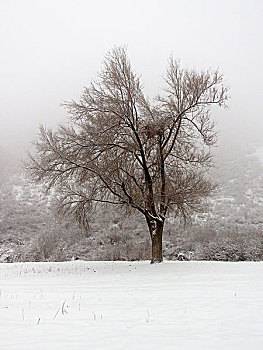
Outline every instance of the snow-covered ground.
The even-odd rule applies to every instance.
[[[70,350],[88,349],[155,350],[182,349],[207,350],[246,349],[261,350],[263,346],[263,263],[172,262],[168,262],[151,266],[148,262],[88,262],[75,261],[62,263],[24,263],[0,265],[0,350]]]

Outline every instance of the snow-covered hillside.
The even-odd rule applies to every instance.
[[[194,350],[223,350],[261,350],[263,342],[263,263],[174,262],[152,265],[147,262],[136,263],[120,262],[87,262],[76,261],[64,263],[20,263],[0,265],[0,350],[79,350],[83,349],[146,350],[173,350],[177,349]]]
[[[42,186],[29,180],[27,175],[18,172],[10,175],[4,180],[0,181],[0,262],[29,261],[61,261],[70,260],[73,255],[85,260],[144,260],[150,258],[150,237],[147,231],[147,226],[142,216],[134,214],[125,216],[114,207],[105,208],[97,206],[96,211],[90,215],[90,232],[83,231],[69,216],[61,220],[54,216],[55,198],[55,192],[48,196],[44,194]],[[172,216],[166,219],[164,231],[164,254],[167,259],[176,259],[183,254],[187,257],[198,260],[212,260],[235,261],[245,260],[254,261],[263,260],[263,166],[260,162],[259,156],[263,150],[257,145],[244,145],[234,150],[230,147],[216,155],[216,166],[211,175],[219,184],[218,190],[210,200],[208,206],[204,211],[192,217],[192,225],[185,226],[177,219]]]

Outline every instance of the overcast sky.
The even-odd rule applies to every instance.
[[[0,65],[0,144],[13,149],[27,148],[38,129],[40,123],[54,126],[67,118],[66,113],[60,105],[63,101],[78,97],[84,86],[87,86],[101,66],[102,59],[106,52],[116,45],[127,45],[130,59],[135,70],[141,75],[146,94],[151,97],[160,91],[161,77],[165,70],[167,59],[171,54],[180,59],[183,66],[201,68],[219,68],[231,90],[231,99],[228,110],[216,111],[216,117],[221,120],[218,126],[222,133],[228,133],[236,128],[242,137],[250,137],[254,132],[260,133],[263,128],[262,106],[263,102],[263,0],[202,0],[139,0],[128,1],[122,0],[0,0],[0,40],[1,44]]]

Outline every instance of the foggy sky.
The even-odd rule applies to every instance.
[[[214,113],[219,121],[218,127],[222,134],[236,132],[242,138],[250,137],[255,133],[260,134],[263,128],[262,106],[263,96],[263,1],[243,0],[206,0],[173,1],[165,0],[135,0],[131,1],[119,0],[17,0],[0,0],[0,40],[1,44],[0,63],[0,144],[13,150],[28,149],[31,140],[35,138],[40,123],[53,127],[59,122],[66,121],[67,115],[60,105],[63,101],[78,97],[84,86],[88,86],[101,66],[102,59],[106,52],[116,45],[127,45],[129,57],[136,72],[141,75],[146,94],[151,97],[160,92],[161,78],[165,71],[167,60],[170,55],[181,59],[182,66],[201,68],[219,68],[231,90],[231,98],[228,110],[218,110]]]

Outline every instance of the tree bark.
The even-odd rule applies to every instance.
[[[151,263],[159,263],[163,261],[163,254],[162,241],[164,222],[162,221],[157,221],[156,227],[152,232],[151,236],[152,248],[152,256]]]

